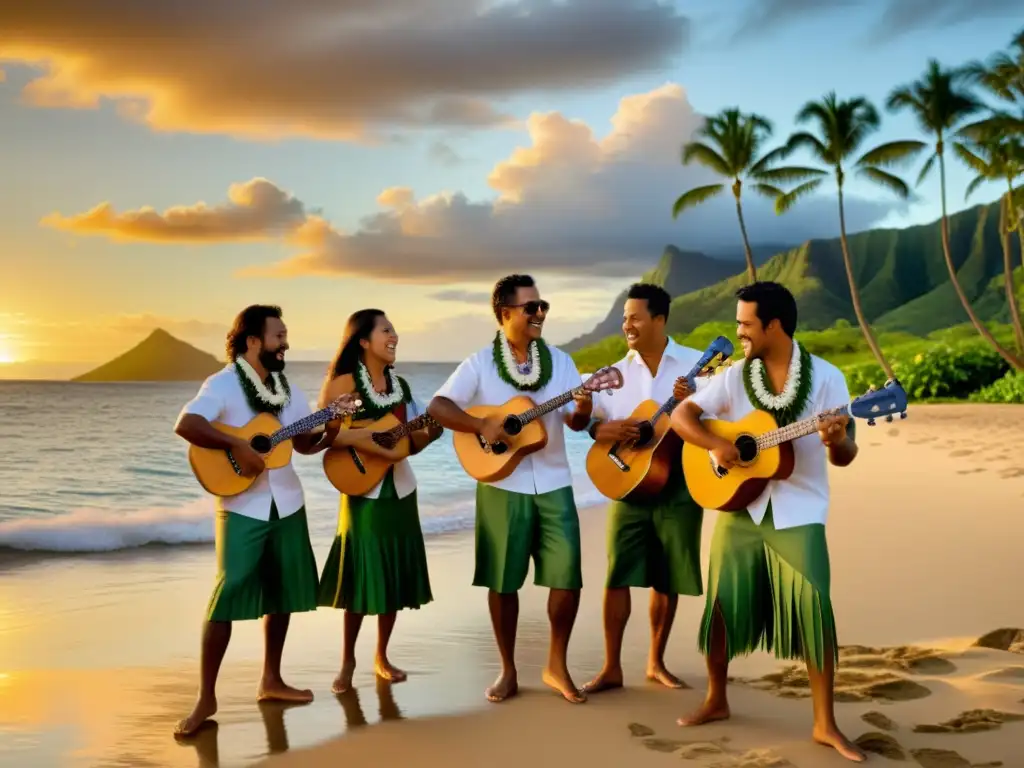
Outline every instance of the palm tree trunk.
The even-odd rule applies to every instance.
[[[970,302],[958,280],[951,254],[947,212],[946,207],[946,188],[944,158],[940,140],[940,145],[937,149],[939,159],[941,204],[941,222],[940,226],[941,238],[944,256],[952,285],[958,296],[971,322],[979,333],[986,341],[1009,365],[1018,370],[1024,370],[1024,360],[1019,359],[1009,351],[1003,348],[987,328],[976,315]]]
[[[859,293],[853,271],[848,246],[845,225],[845,218],[842,185],[838,189],[839,212],[841,236],[841,250],[848,280],[853,308],[862,332],[869,347],[879,364],[885,372],[887,379],[896,379],[892,368],[882,352],[864,315]]]
[[[739,223],[744,244],[748,277],[751,283],[755,282],[757,278],[752,252],[749,242],[742,211],[740,193],[739,180],[737,179],[733,186],[733,190],[736,202],[736,207]]]
[[[1011,217],[1015,217],[1016,213],[1012,198],[1012,183],[1009,194],[1001,201],[999,231],[1004,260],[1004,284],[1012,325],[1014,330],[1018,354],[1024,355],[1024,330],[1022,326],[1020,313],[1015,295],[1013,273],[1013,263],[1011,249],[1011,235],[1009,227]]]

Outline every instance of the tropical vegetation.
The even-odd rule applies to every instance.
[[[884,106],[892,114],[907,113],[914,117],[922,135],[875,146],[867,144],[882,123],[879,111],[865,96],[828,94],[804,105],[795,117],[800,129],[774,150],[762,152],[773,131],[767,119],[732,108],[712,117],[681,153],[684,164],[695,161],[732,181],[747,265],[746,280],[758,278],[742,214],[741,193],[744,181],[775,203],[776,213],[782,215],[832,177],[836,186],[840,252],[853,313],[873,362],[860,361],[857,371],[847,368],[847,375],[860,379],[905,377],[918,368],[939,375],[946,360],[957,371],[972,361],[987,360],[972,374],[941,395],[933,384],[916,383],[917,397],[958,397],[981,391],[1004,395],[1020,391],[1024,368],[1024,328],[1021,323],[1020,292],[1015,276],[1014,245],[1024,254],[1024,192],[1019,181],[1024,177],[1024,28],[1011,39],[1008,50],[994,54],[987,60],[950,68],[930,59],[919,79],[892,89]],[[926,262],[939,251],[948,283],[976,338],[971,349],[939,344],[929,335],[916,337],[917,350],[908,363],[904,349],[890,335],[872,328],[872,317],[882,321],[895,311],[904,323],[925,314],[935,291],[907,296],[906,309],[888,311],[880,304],[900,298],[891,291],[876,289],[880,259],[889,259],[869,246],[858,253],[846,231],[843,194],[850,172],[906,200],[912,189],[898,172],[923,158],[915,183],[918,187],[937,172],[941,214],[931,242],[922,243],[920,258]],[[956,159],[975,173],[965,192],[965,199],[987,181],[1003,187],[993,217],[978,224],[978,231],[995,235],[1001,252],[999,297],[995,300],[985,255],[975,259],[977,244],[952,227],[947,208],[947,162]],[[689,190],[675,201],[673,217],[721,193],[726,185],[722,183]],[[985,318],[984,303],[1005,302],[1009,320],[998,334]],[[913,265],[902,264],[884,281],[902,288]],[[788,164],[796,152],[811,156],[816,167]],[[704,292],[739,287],[744,281],[739,275]],[[695,310],[716,302],[711,294],[689,300]],[[981,381],[999,371],[1008,383]],[[931,282],[936,278],[924,267],[918,274]],[[960,327],[958,344],[968,344]],[[769,267],[770,262],[761,266],[762,279]],[[959,362],[949,354],[968,355]],[[800,259],[793,249],[788,260]],[[918,371],[915,381],[928,379]]]

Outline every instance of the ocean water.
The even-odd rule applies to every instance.
[[[97,384],[0,381],[0,559],[14,550],[74,554],[123,550],[153,545],[195,544],[213,542],[213,502],[194,479],[187,461],[187,445],[172,432],[180,408],[197,392],[199,382]],[[411,460],[418,482],[421,519],[425,537],[473,527],[475,482],[464,473],[452,449],[450,432]],[[323,474],[320,455],[309,457],[296,454],[294,460],[305,491],[313,546],[321,547],[334,536],[339,495]],[[567,430],[567,443],[578,507],[600,501],[601,497],[585,474],[584,463],[590,437]],[[407,364],[396,367],[422,402],[428,401],[454,368],[454,364]],[[286,372],[312,401],[317,397],[326,365],[322,363],[290,362]]]

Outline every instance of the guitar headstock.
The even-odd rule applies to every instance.
[[[734,352],[734,345],[729,339],[723,336],[719,336],[711,342],[698,362],[700,369],[694,377],[708,376],[715,373],[717,369],[727,364],[728,360]]]
[[[598,391],[619,389],[623,386],[624,382],[622,374],[618,369],[613,366],[607,366],[593,373],[583,384],[583,390],[590,392],[598,392]]]
[[[887,422],[892,422],[897,413],[902,420],[907,417],[906,411],[908,404],[907,394],[897,380],[890,379],[881,390],[870,389],[864,394],[854,399],[850,404],[849,408],[852,415],[867,421],[868,426],[873,426],[877,418],[884,417]]]
[[[336,418],[338,418],[346,416],[356,412],[362,405],[362,401],[350,393],[339,397],[326,406]]]

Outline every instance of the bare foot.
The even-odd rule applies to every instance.
[[[407,674],[402,670],[394,666],[385,658],[377,658],[375,661],[375,672],[377,676],[387,681],[394,682],[401,682],[407,680]]]
[[[558,692],[568,701],[575,704],[584,703],[587,699],[586,693],[576,688],[567,671],[558,675],[546,668],[542,674],[542,681],[547,685]]]
[[[839,754],[848,760],[855,762],[864,762],[867,758],[866,754],[844,736],[836,726],[824,729],[814,729],[813,738],[817,743],[834,748]]]
[[[175,737],[187,738],[193,736],[207,720],[217,712],[217,702],[215,698],[205,698],[199,697],[192,711],[188,717],[179,721],[176,725],[174,732]]]
[[[300,703],[307,703],[313,701],[314,695],[310,689],[297,689],[287,685],[280,679],[275,681],[263,679],[260,684],[257,697],[257,702],[270,701],[276,701]]]
[[[676,723],[680,726],[687,727],[697,726],[716,721],[725,720],[729,718],[731,714],[727,703],[724,699],[721,701],[716,701],[706,700],[702,706],[696,711],[690,715],[678,719]]]
[[[608,690],[617,689],[623,687],[623,674],[621,668],[616,669],[604,669],[594,678],[590,681],[584,684],[582,691],[586,693],[596,693]]]
[[[351,689],[353,676],[355,668],[355,661],[350,662],[343,662],[341,670],[332,683],[331,691],[336,695],[340,695],[345,693]]]
[[[518,691],[517,673],[513,671],[511,672],[502,672],[493,685],[486,690],[486,696],[489,701],[496,703],[503,701],[516,695]]]
[[[690,688],[687,684],[668,671],[662,663],[657,665],[649,665],[646,674],[647,679],[658,683],[672,689],[679,689]]]

